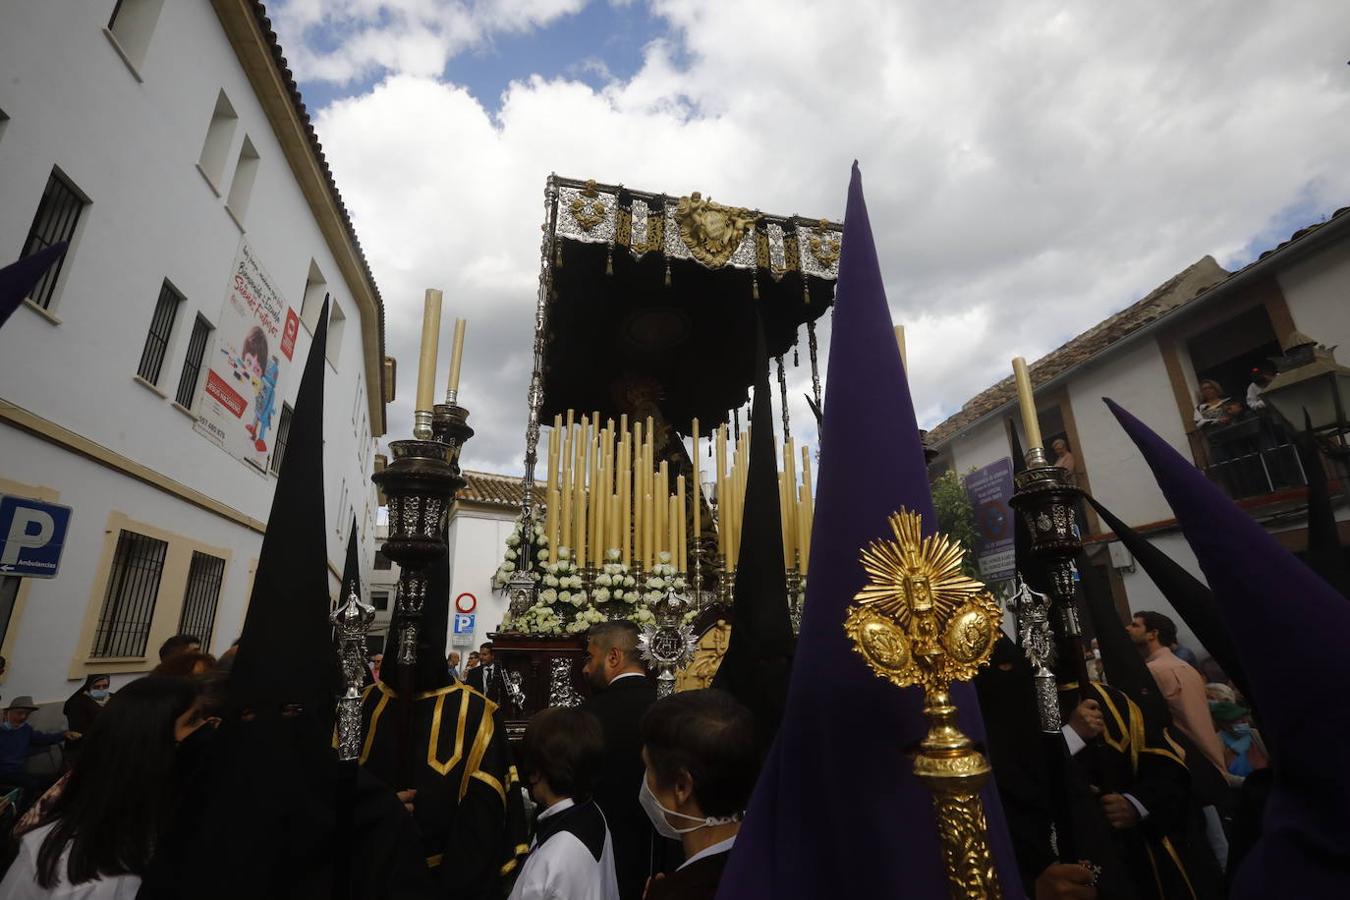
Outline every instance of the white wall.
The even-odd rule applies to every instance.
[[[191,419],[171,404],[196,314],[218,323],[241,233],[223,201],[245,134],[260,154],[257,177],[243,222],[249,242],[288,302],[299,314],[311,259],[317,263],[347,320],[336,367],[326,370],[325,462],[328,557],[340,571],[353,512],[361,523],[363,570],[369,572],[373,554],[375,494],[369,480],[373,450],[368,413],[356,405],[367,393],[361,330],[378,326],[362,317],[211,6],[207,2],[164,3],[137,81],[103,33],[114,1],[54,0],[42,3],[10,3],[0,8],[0,108],[10,118],[0,136],[0,261],[18,257],[53,164],[89,197],[51,307],[59,325],[22,306],[0,336],[0,397],[262,521],[268,518],[275,478],[257,473],[195,433]],[[45,652],[52,660],[32,675],[15,670],[26,656],[11,661],[11,679],[30,677],[31,694],[48,695],[60,690],[71,653],[43,646],[65,626],[35,611],[88,601],[80,567],[97,564],[79,551],[99,543],[107,508],[119,508],[140,519],[181,519],[198,540],[239,547],[222,599],[218,635],[228,643],[237,630],[247,578],[233,571],[257,553],[260,536],[102,468],[98,478],[82,472],[90,464],[0,426],[1,476],[55,487],[76,511],[64,564],[71,582],[34,586],[21,643]],[[161,283],[167,277],[183,295],[159,383],[167,398],[133,381]],[[238,116],[219,196],[196,167],[218,94],[223,88]],[[282,386],[283,399],[293,404],[311,337],[302,327],[291,372]]]
[[[493,509],[456,504],[448,529],[451,559],[451,601],[464,592],[472,593],[478,600],[473,646],[487,641],[487,633],[495,630],[503,618],[508,605],[506,593],[492,593],[492,580],[504,557],[507,539],[513,530],[518,511],[511,509]]]
[[[1187,458],[1191,458],[1189,444],[1157,341],[1145,337],[1124,351],[1110,355],[1106,360],[1081,371],[1068,382],[1068,392],[1081,450],[1080,462],[1088,477],[1094,496],[1127,524],[1140,525],[1173,517],[1142,456],[1101,399],[1108,396],[1151,428]]]
[[[1278,279],[1296,328],[1319,342],[1329,346],[1338,346],[1337,359],[1343,365],[1350,365],[1350,241],[1342,241],[1298,262],[1279,274]]]
[[[1011,451],[1003,418],[996,417],[985,422],[956,439],[951,445],[951,451],[954,469],[958,475],[963,478],[973,469],[979,468],[1010,456]]]

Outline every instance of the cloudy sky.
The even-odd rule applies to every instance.
[[[1038,357],[1208,253],[1230,269],[1350,201],[1350,4],[1305,0],[1134,0],[1124,3],[874,0],[280,0],[267,4],[385,298],[390,352],[401,361],[391,437],[409,432],[423,288],[443,288],[447,315],[470,320],[461,392],[479,434],[464,450],[472,468],[519,472],[545,177],[551,172],[681,195],[697,189],[723,202],[781,213],[842,218],[850,162],[860,160],[893,317],[907,326],[912,387],[922,424],[931,426],[1006,373],[1011,355]],[[794,372],[799,395],[810,379],[806,366]]]

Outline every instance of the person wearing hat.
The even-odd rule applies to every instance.
[[[27,721],[32,712],[38,709],[30,696],[22,695],[12,699],[3,711],[3,718],[0,722],[0,785],[8,785],[22,789],[17,811],[21,813],[54,782],[53,776],[33,774],[26,771],[26,763],[34,748],[55,745],[65,740],[78,741],[82,735],[75,731],[53,732],[36,731]]]
[[[1251,724],[1249,709],[1231,700],[1223,699],[1209,701],[1210,711],[1221,741],[1226,765],[1226,772],[1231,782],[1239,784],[1251,773],[1268,765],[1268,754],[1259,733]]]

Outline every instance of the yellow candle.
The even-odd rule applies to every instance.
[[[716,497],[718,507],[717,532],[719,554],[725,559],[727,552],[726,536],[728,530],[726,526],[727,506],[726,463],[726,430],[725,425],[720,425],[716,431],[715,442]]]
[[[423,411],[431,411],[434,405],[434,384],[436,368],[442,303],[442,291],[428,288],[425,293],[424,310],[424,318],[422,328],[415,409]]]
[[[626,566],[631,564],[630,550],[632,521],[631,468],[629,460],[631,450],[630,435],[624,430],[621,439],[619,451],[620,460],[618,468],[619,486],[619,545],[622,561]]]
[[[668,463],[663,459],[659,464],[658,475],[658,491],[654,492],[660,504],[660,515],[658,533],[658,542],[661,550],[672,553],[673,558],[674,545],[672,540],[673,524],[670,520],[668,499],[670,495],[668,471]]]
[[[675,568],[677,572],[683,572],[684,568],[679,550],[680,546],[679,532],[674,525],[677,519],[677,498],[674,494],[668,498],[668,516],[671,523],[670,543],[672,559],[671,563]]]
[[[573,486],[575,495],[573,504],[574,520],[574,536],[576,563],[578,567],[585,565],[586,551],[585,482],[584,478],[588,420],[582,417],[574,447],[574,465]]]
[[[608,531],[607,540],[607,549],[619,549],[620,498],[618,494],[612,494],[607,498],[608,510],[606,519]]]
[[[672,526],[675,530],[676,538],[676,556],[678,569],[682,572],[687,571],[687,564],[686,489],[685,477],[681,474],[676,478],[675,514],[672,520]]]
[[[908,376],[908,369],[905,336],[905,329],[903,325],[895,325],[894,332],[898,347],[901,360],[905,371],[906,377]]]
[[[560,501],[560,490],[556,484],[548,489],[548,519],[547,534],[550,551],[550,559],[554,562],[558,562],[558,555],[559,525],[560,517],[557,512]]]
[[[1033,448],[1039,448],[1043,446],[1032,386],[1027,365],[1024,358],[1016,357],[1012,362],[1028,451]]]
[[[447,390],[452,393],[457,393],[459,386],[466,322],[464,318],[457,318],[455,322],[450,370]]]
[[[643,566],[650,573],[652,562],[653,528],[654,523],[652,515],[645,515],[643,525]],[[644,510],[650,511],[652,504],[652,497],[650,493],[645,493],[643,500]]]

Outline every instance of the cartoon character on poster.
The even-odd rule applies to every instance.
[[[254,439],[255,449],[260,453],[266,453],[268,448],[265,439],[267,430],[271,423],[275,408],[276,388],[279,372],[279,360],[275,357],[271,357],[254,401],[255,421],[245,428]]]

